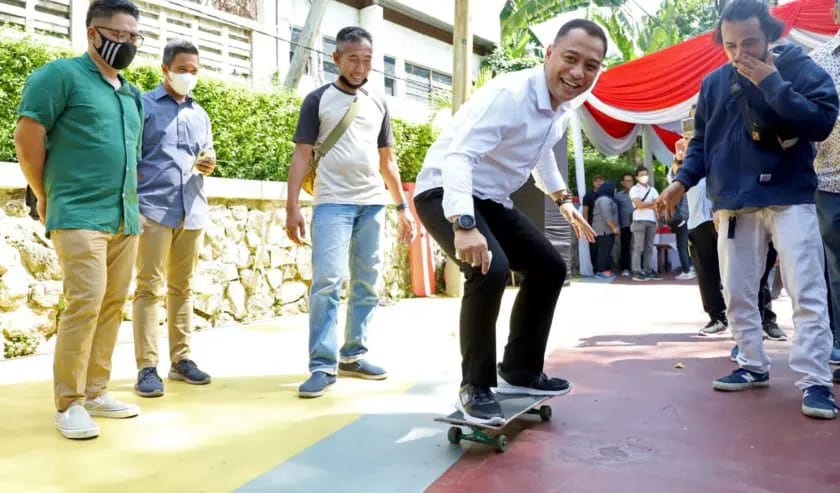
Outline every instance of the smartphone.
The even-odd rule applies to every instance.
[[[214,149],[211,147],[207,147],[209,148],[202,149],[198,154],[194,162],[193,167],[193,174],[201,174],[196,167],[197,163],[205,159],[210,159],[215,161],[215,157],[216,158]]]
[[[685,118],[680,121],[682,134],[686,139],[690,139],[694,137],[695,129],[694,122],[694,118],[688,117],[690,118]]]

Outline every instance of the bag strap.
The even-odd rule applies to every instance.
[[[729,81],[730,83],[730,94],[736,102],[743,121],[748,134],[748,135],[752,136],[753,131],[752,126],[752,121],[750,109],[742,87],[738,79],[736,71],[733,69],[730,73]]]
[[[641,202],[644,202],[649,195],[652,189],[652,187],[648,187],[648,189],[646,193],[641,200]]]
[[[315,149],[320,158],[321,157],[325,156],[344,134],[348,129],[353,120],[357,115],[360,108],[360,104],[358,100],[358,96],[355,96],[347,111],[339,123],[333,129],[324,141],[318,146]]]

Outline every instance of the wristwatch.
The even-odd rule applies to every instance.
[[[453,231],[464,230],[470,230],[476,228],[476,222],[474,217],[470,215],[461,215],[452,223]]]

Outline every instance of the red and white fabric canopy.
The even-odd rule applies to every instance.
[[[727,61],[724,50],[713,42],[712,33],[707,33],[660,51],[610,69],[603,74],[579,111],[581,127],[595,147],[608,156],[628,151],[639,134],[646,134],[645,141],[651,145],[653,154],[660,162],[670,162],[675,143],[679,136],[679,121],[688,116],[691,105],[695,102],[703,77]],[[784,39],[810,50],[831,38],[838,30],[831,17],[834,0],[798,0],[772,9],[773,15],[785,23]]]

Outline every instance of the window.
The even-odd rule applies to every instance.
[[[413,65],[409,63],[405,63],[406,81],[406,96],[417,101],[430,102],[431,85],[430,80],[431,71],[429,69]]]
[[[393,57],[384,56],[384,86],[386,95],[396,96],[396,83],[395,68],[396,62]]]
[[[290,45],[289,60],[291,61],[293,58],[295,50],[297,47],[297,43],[299,42],[302,31],[301,29],[295,27],[291,27],[290,40]]]
[[[437,101],[443,100],[446,101],[450,101],[452,96],[452,77],[446,74],[434,71],[432,71],[432,79],[431,83],[432,87],[432,93]]]
[[[290,48],[289,57],[290,63],[293,58],[294,54],[299,42],[302,32],[300,28],[295,27],[291,27],[290,31]],[[304,73],[310,76],[309,56],[305,56],[305,66]]]
[[[339,70],[337,65],[333,62],[332,55],[336,48],[335,40],[325,37],[322,40],[322,51],[321,55],[322,59],[323,78],[325,82],[333,82],[339,78]]]
[[[438,93],[443,97],[451,97],[452,78],[450,75],[408,63],[405,64],[406,76],[406,95],[410,98],[421,101],[430,102],[433,93]]]

